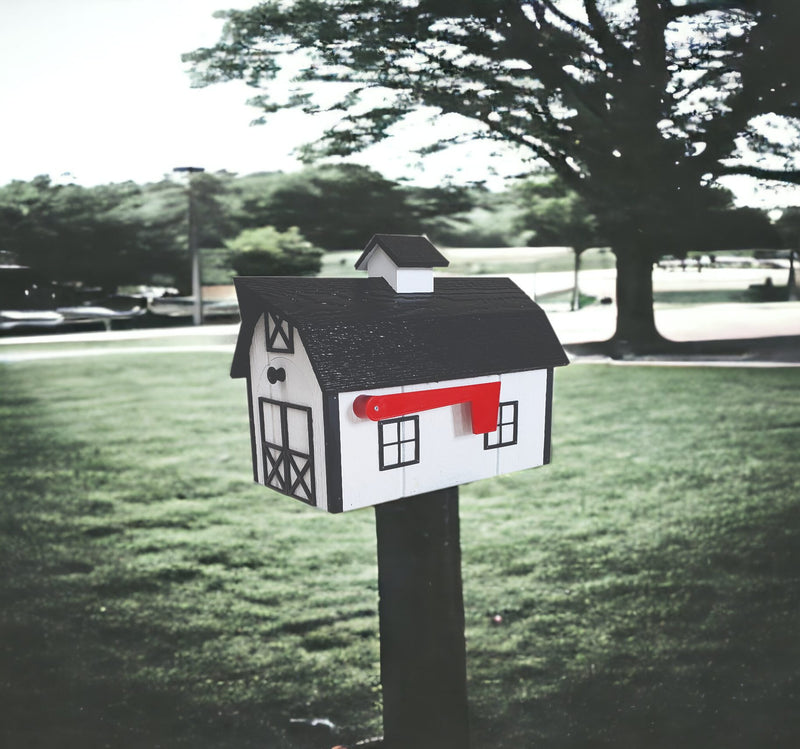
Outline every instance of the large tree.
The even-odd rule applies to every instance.
[[[797,125],[799,79],[793,60],[800,27],[800,3],[783,0],[300,0],[294,1],[264,2],[249,10],[225,11],[225,29],[219,44],[187,54],[200,85],[241,78],[261,92],[252,101],[268,112],[284,107],[341,110],[341,120],[313,150],[313,155],[347,155],[390,136],[393,126],[420,108],[460,115],[478,124],[466,134],[513,144],[548,166],[586,201],[618,259],[618,337],[637,345],[657,338],[652,309],[652,262],[656,254],[679,251],[713,200],[714,179],[733,172],[798,183],[792,139],[783,137],[784,128]],[[296,87],[286,99],[271,100],[268,91],[281,70],[295,70]],[[774,169],[770,155],[785,156]]]

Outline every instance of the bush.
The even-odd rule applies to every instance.
[[[297,227],[291,227],[283,233],[271,226],[259,228],[243,230],[235,239],[226,242],[227,247],[231,252],[230,263],[238,275],[313,275],[320,270],[322,251],[315,247],[302,236]]]

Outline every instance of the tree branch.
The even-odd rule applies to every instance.
[[[530,36],[525,32],[532,27],[538,33],[542,33],[520,8],[515,6],[509,15],[510,31],[507,41],[508,51],[527,62],[533,67],[534,72],[550,91],[559,90],[568,97],[572,97],[572,102],[584,114],[590,115],[595,122],[603,118],[602,103],[589,97],[585,88],[564,69],[564,63],[577,59],[579,53],[594,55],[584,41],[557,28],[542,18],[541,23],[553,33],[558,34],[563,39],[569,39],[574,45],[573,55],[564,54],[560,59],[530,43]]]
[[[632,58],[630,52],[616,37],[611,30],[606,20],[598,8],[595,0],[582,0],[592,31],[592,36],[616,63],[630,65]]]
[[[713,170],[714,177],[733,175],[748,176],[763,180],[778,181],[793,184],[800,184],[800,170],[794,170],[788,171],[776,169],[770,169],[753,166],[741,165],[720,165]]]
[[[704,14],[712,11],[753,13],[757,10],[756,5],[752,0],[698,0],[694,2],[679,6],[675,6],[671,1],[666,11],[667,17],[671,22],[680,18],[691,17]]]
[[[657,78],[659,84],[658,97],[662,94],[666,87],[669,76],[666,69],[667,63],[667,49],[665,37],[667,22],[661,6],[658,0],[635,0],[640,20],[638,35],[640,52],[645,59],[645,65],[649,70],[652,78]]]
[[[569,16],[554,5],[553,0],[534,0],[539,3],[547,9],[556,17],[568,25],[575,30],[585,34],[593,38],[591,27]]]

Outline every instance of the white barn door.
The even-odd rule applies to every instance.
[[[259,400],[261,419],[261,432],[264,464],[263,469],[264,483],[271,488],[312,505],[316,505],[313,456],[312,408],[267,398],[262,396]]]

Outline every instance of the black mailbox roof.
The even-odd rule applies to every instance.
[[[255,325],[264,312],[274,312],[290,322],[299,333],[323,392],[336,392],[447,380],[561,366],[569,362],[544,312],[508,278],[435,278],[434,293],[397,294],[383,278],[342,279],[294,277],[237,277],[235,281],[242,321],[230,376],[246,377],[249,369],[249,348]]]

